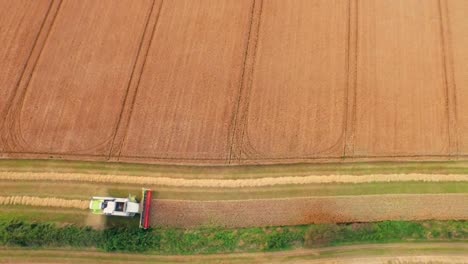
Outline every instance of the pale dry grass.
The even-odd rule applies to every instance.
[[[250,179],[192,179],[161,177],[135,176],[73,173],[45,173],[23,172],[0,172],[0,180],[25,181],[65,181],[86,182],[128,184],[153,185],[162,186],[189,187],[235,188],[244,187],[257,187],[281,185],[309,184],[332,183],[361,183],[384,182],[407,182],[411,181],[434,182],[468,182],[468,175],[448,174],[388,174],[354,175],[298,176],[276,177],[270,177]]]
[[[20,196],[0,196],[0,205],[24,205],[28,206],[51,207],[69,208],[78,209],[87,209],[88,207],[89,201],[81,200],[73,200],[63,199],[52,197],[48,197],[42,198],[44,197]]]

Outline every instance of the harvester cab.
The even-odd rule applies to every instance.
[[[92,213],[96,214],[114,216],[132,217],[136,214],[140,214],[140,228],[147,229],[150,227],[150,215],[152,196],[152,190],[147,189],[143,189],[142,194],[142,199],[139,204],[135,198],[135,197],[130,196],[127,198],[101,197],[92,197],[90,202],[89,207],[92,211]]]

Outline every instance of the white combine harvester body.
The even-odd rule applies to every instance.
[[[136,214],[140,214],[140,219],[139,224],[140,228],[146,229],[150,228],[151,207],[153,190],[143,188],[142,190],[141,203],[138,203],[134,196],[130,196],[127,198],[103,197],[96,196],[92,198],[89,204],[89,208],[93,214],[98,214],[102,215],[115,216],[132,217]]]
[[[101,197],[100,197],[92,197],[89,208],[96,214],[131,217],[136,214],[140,213],[140,206],[138,202],[132,201],[128,198]]]

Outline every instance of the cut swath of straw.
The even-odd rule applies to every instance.
[[[79,200],[75,200],[63,199],[52,197],[43,197],[21,196],[0,196],[0,205],[23,205],[28,206],[51,207],[65,208],[82,209],[87,209],[88,207],[89,201]]]
[[[134,184],[156,186],[189,187],[228,188],[251,187],[256,187],[297,184],[347,183],[397,182],[409,182],[413,181],[428,182],[468,182],[468,175],[458,174],[384,174],[358,175],[321,175],[299,176],[275,177],[254,178],[242,179],[194,179],[163,177],[135,176],[94,174],[66,173],[43,173],[21,172],[0,172],[0,180],[23,181],[61,181],[106,183],[127,184]]]

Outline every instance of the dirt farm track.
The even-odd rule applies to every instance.
[[[0,0],[0,158],[52,158],[190,164],[223,164],[284,163],[339,160],[446,159],[468,156],[468,10],[468,0],[125,0],[34,0]]]

